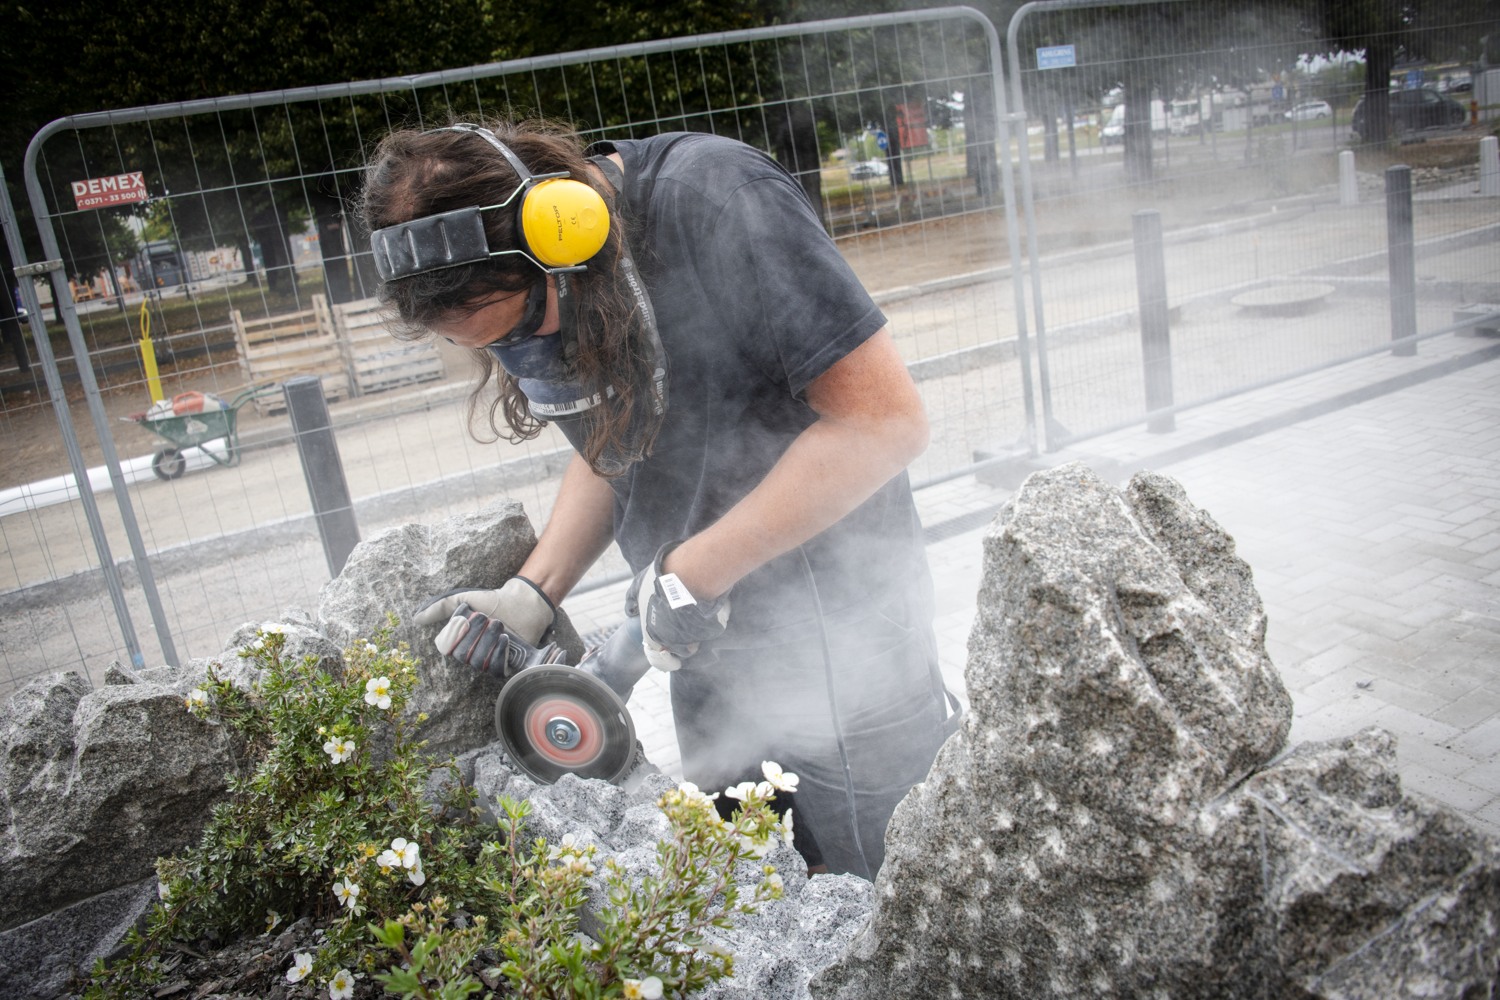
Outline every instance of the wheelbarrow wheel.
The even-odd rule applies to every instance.
[[[176,448],[164,448],[155,453],[152,465],[153,472],[159,478],[165,481],[169,481],[181,477],[186,469],[186,461],[180,450]]]

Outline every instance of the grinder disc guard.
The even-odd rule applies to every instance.
[[[497,700],[495,712],[497,734],[517,767],[540,783],[553,783],[566,773],[614,782],[625,776],[634,757],[636,737],[632,719],[618,695],[606,685],[578,668],[564,665],[538,665],[522,670],[506,683]]]

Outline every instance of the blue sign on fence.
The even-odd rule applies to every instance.
[[[1076,57],[1075,46],[1071,44],[1054,46],[1040,47],[1036,48],[1037,66],[1038,70],[1071,67],[1076,66]]]

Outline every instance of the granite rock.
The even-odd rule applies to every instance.
[[[419,661],[420,681],[408,709],[429,714],[422,731],[432,754],[460,754],[494,741],[494,705],[505,678],[483,673],[439,654],[431,642],[441,627],[412,624],[411,617],[432,598],[458,588],[496,589],[517,571],[536,543],[535,533],[519,502],[505,500],[431,524],[409,524],[388,530],[355,546],[339,576],[323,586],[316,618],[322,633],[340,649],[386,625],[388,613],[396,615],[400,622],[392,638],[406,642]],[[582,642],[564,613],[559,613],[557,623],[543,641],[555,641],[570,653],[573,663],[583,654]]]
[[[816,997],[923,996],[1044,998],[1086,996],[1199,997],[1458,997],[1494,995],[1500,912],[1496,847],[1452,813],[1401,794],[1390,737],[1374,731],[1333,743],[1303,746],[1278,760],[1289,730],[1291,702],[1264,650],[1265,617],[1249,573],[1228,536],[1167,477],[1141,473],[1121,492],[1076,463],[1031,476],[1001,513],[985,539],[985,570],[965,676],[971,707],[962,729],[941,750],[928,779],[903,800],[892,821],[870,921],[844,955],[811,983]]]
[[[761,879],[761,864],[771,864],[784,879],[784,898],[763,904],[755,915],[736,915],[732,930],[710,934],[706,944],[728,948],[735,955],[734,976],[695,994],[695,1000],[801,1000],[808,997],[808,983],[813,973],[833,961],[861,928],[870,910],[871,883],[851,875],[808,877],[806,866],[796,851],[780,842],[762,861],[741,863],[733,877],[747,889]],[[552,785],[538,785],[513,771],[499,743],[459,759],[460,768],[471,777],[482,803],[494,807],[494,798],[502,794],[531,803],[526,828],[528,837],[541,837],[554,845],[570,834],[576,843],[596,846],[600,860],[608,856],[630,882],[660,874],[656,853],[657,843],[670,835],[670,826],[655,803],[674,783],[650,764],[642,764],[619,785],[567,775]],[[597,925],[595,915],[608,905],[603,864],[589,884],[580,925],[586,930]]]

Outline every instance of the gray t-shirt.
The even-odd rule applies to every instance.
[[[669,368],[668,410],[653,454],[615,480],[614,535],[633,570],[647,565],[662,544],[692,536],[712,524],[760,482],[798,434],[817,419],[803,397],[809,384],[883,327],[886,320],[830,240],[803,190],[775,160],[743,143],[705,133],[668,133],[645,139],[599,144],[591,153],[618,152],[625,164],[620,210],[633,254],[651,295]],[[905,590],[927,584],[925,552],[907,477],[901,474],[832,528],[746,577],[735,587],[729,633],[716,646],[761,646],[810,633],[820,611],[834,620],[868,613]]]

